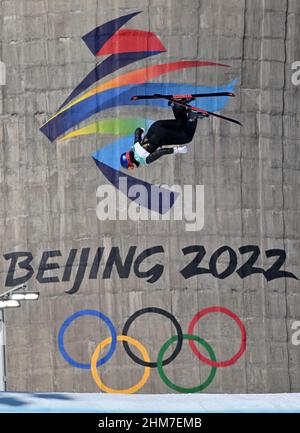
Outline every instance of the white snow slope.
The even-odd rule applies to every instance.
[[[133,395],[113,394],[91,394],[69,393],[21,393],[1,392],[0,397],[0,412],[66,412],[119,413],[125,413],[129,412],[140,413],[162,413],[166,412],[201,413],[228,412],[226,413],[251,412],[255,413],[262,412],[277,413],[281,412],[292,413],[300,413],[300,394],[293,393],[285,394],[190,394],[169,394],[149,395],[137,394]]]

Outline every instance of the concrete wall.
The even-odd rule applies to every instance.
[[[1,242],[1,286],[4,292],[10,263],[3,255],[13,252],[32,252],[34,274],[27,285],[42,292],[38,304],[22,304],[22,308],[6,312],[8,389],[24,391],[57,391],[98,392],[89,370],[78,369],[65,362],[58,349],[57,338],[60,327],[66,318],[75,312],[86,308],[99,310],[110,318],[120,334],[127,319],[137,310],[155,305],[174,314],[185,333],[193,316],[202,308],[218,305],[229,309],[238,315],[247,329],[247,350],[233,365],[218,369],[215,378],[206,391],[214,393],[291,392],[300,391],[300,347],[292,344],[292,325],[300,316],[299,280],[286,277],[268,281],[261,272],[242,278],[235,272],[222,280],[206,273],[186,280],[179,272],[194,256],[183,256],[182,248],[196,244],[203,245],[207,252],[200,266],[207,267],[213,252],[226,245],[234,249],[240,267],[250,255],[240,255],[239,248],[246,245],[257,245],[262,252],[255,265],[267,270],[275,260],[264,255],[269,249],[283,249],[287,256],[283,269],[300,277],[300,217],[299,88],[292,84],[292,62],[300,60],[299,31],[300,3],[295,0],[123,0],[107,2],[98,0],[0,0],[0,58],[7,67],[7,85],[1,88],[0,112]],[[205,185],[205,226],[200,232],[188,232],[183,221],[99,221],[96,216],[98,186],[108,183],[91,158],[91,153],[116,137],[93,135],[62,142],[51,142],[38,130],[55,112],[72,90],[95,65],[96,61],[81,39],[84,34],[107,21],[137,10],[144,11],[123,27],[155,32],[168,52],[118,71],[113,76],[147,65],[178,60],[208,60],[229,64],[231,68],[194,68],[165,75],[157,80],[208,86],[222,86],[237,78],[236,98],[229,102],[222,113],[242,120],[244,128],[214,119],[200,121],[188,154],[164,159],[138,173],[138,177],[152,183],[190,185]],[[124,260],[131,245],[137,247],[135,257],[147,248],[161,245],[166,253],[150,256],[143,265],[143,271],[159,263],[165,266],[162,277],[152,285],[131,271],[129,277],[121,279],[114,268],[111,278],[102,278],[110,247],[119,247]],[[218,360],[230,359],[240,346],[240,333],[233,321],[223,314],[213,313],[202,318],[194,331],[211,344]],[[65,334],[65,343],[70,355],[81,362],[87,362],[97,344],[110,335],[105,325],[95,317],[80,317]],[[138,317],[130,329],[130,335],[144,344],[154,361],[161,346],[175,331],[169,320],[156,314]],[[99,370],[107,386],[120,389],[133,386],[143,374],[143,368],[132,361],[118,342],[115,356]],[[164,369],[172,380],[184,387],[195,386],[205,380],[211,368],[198,361],[184,340],[181,354]],[[61,282],[70,249],[91,248],[86,274],[78,292],[72,295],[64,293],[73,285],[79,262],[79,252],[69,282]],[[59,282],[40,284],[36,278],[42,252],[59,249],[62,254],[48,261],[58,263],[61,268],[46,272],[45,276],[58,276]],[[173,392],[161,380],[156,369],[151,369],[151,377],[140,392],[147,393]],[[158,119],[171,116],[169,110],[131,107],[133,114]],[[96,250],[105,247],[97,279],[87,279]],[[124,116],[128,114],[128,106],[107,111],[104,116]],[[228,254],[220,258],[219,271],[228,267]],[[18,269],[14,276],[24,276],[24,270]]]

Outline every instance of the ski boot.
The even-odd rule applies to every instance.
[[[191,110],[188,110],[188,120],[189,122],[193,122],[199,119],[203,119],[204,118],[209,117],[209,115],[204,113],[199,112]]]

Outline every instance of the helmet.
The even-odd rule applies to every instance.
[[[120,158],[120,162],[122,167],[128,169],[134,169],[134,165],[132,161],[131,162],[130,153],[128,150],[127,152],[123,153]]]

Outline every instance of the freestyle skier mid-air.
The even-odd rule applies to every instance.
[[[170,145],[179,145],[188,143],[192,140],[196,130],[198,117],[204,117],[201,113],[197,114],[186,108],[176,105],[172,107],[175,119],[171,120],[160,120],[153,123],[143,138],[142,138],[144,131],[142,128],[136,128],[134,136],[134,145],[129,151],[121,155],[121,165],[127,169],[132,169],[141,165],[147,165],[155,161],[164,155],[183,153],[187,152],[187,146],[164,147]]]
[[[135,96],[131,100],[142,99],[162,98],[169,101],[168,105],[172,107],[175,119],[161,120],[154,122],[143,138],[144,128],[136,128],[134,136],[134,144],[131,149],[121,155],[120,162],[122,167],[128,169],[133,169],[142,165],[148,165],[155,161],[164,155],[187,153],[188,150],[185,144],[189,143],[193,138],[196,130],[198,118],[205,118],[211,115],[240,124],[238,121],[188,105],[189,102],[197,97],[208,96],[235,96],[231,93],[226,93],[222,94],[190,95],[181,95],[175,96],[169,95]],[[166,147],[164,146],[177,145],[174,147]]]

